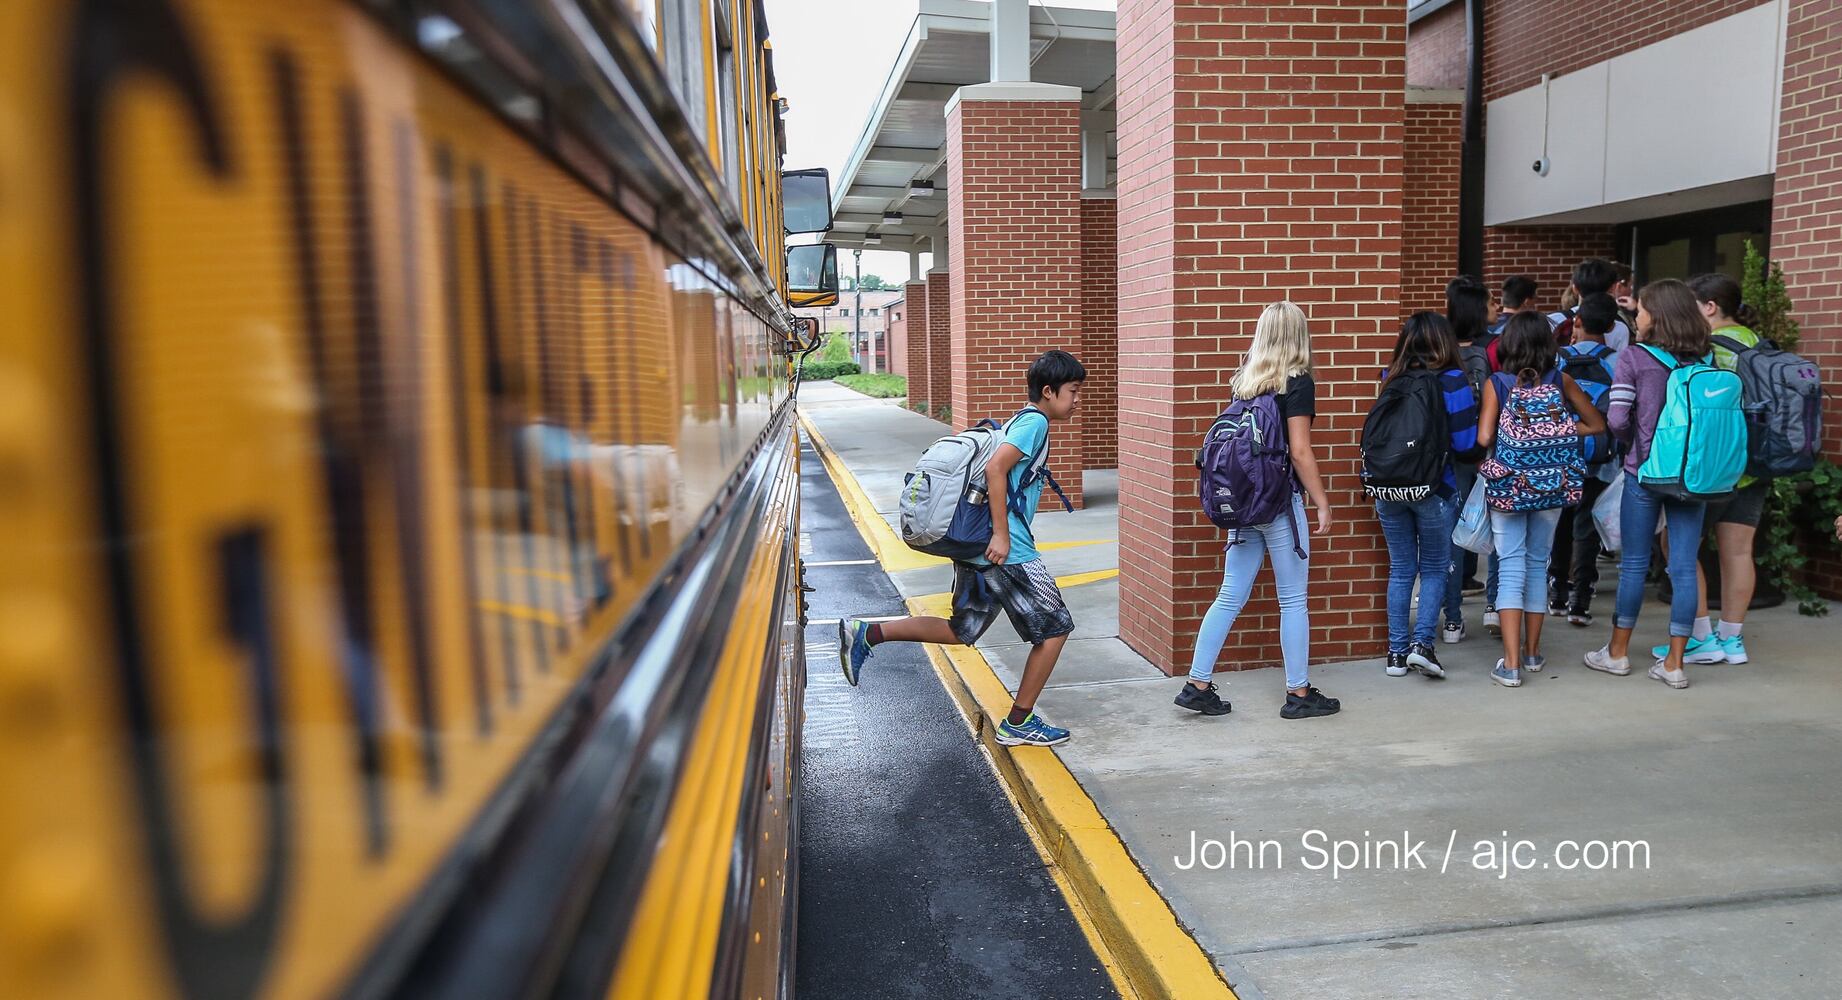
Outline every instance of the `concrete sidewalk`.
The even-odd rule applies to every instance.
[[[1606,677],[1578,665],[1610,629],[1551,626],[1545,644],[1551,667],[1512,692],[1487,679],[1500,648],[1485,634],[1440,650],[1451,679],[1386,678],[1378,660],[1313,668],[1313,682],[1344,701],[1341,716],[1296,722],[1278,718],[1284,685],[1276,668],[1216,675],[1235,713],[1207,720],[1171,706],[1179,681],[1164,677],[1117,639],[1117,486],[1110,473],[1089,473],[1087,510],[1041,514],[1037,532],[1074,613],[1078,628],[1039,706],[1076,736],[1057,752],[1160,893],[1242,997],[1335,998],[1586,996],[1831,997],[1842,993],[1842,772],[1842,614],[1813,620],[1784,607],[1749,618],[1750,664],[1691,667],[1692,688],[1674,692],[1642,676]],[[899,407],[819,383],[802,388],[802,408],[885,520],[880,552],[904,598],[939,607],[951,570],[901,549],[888,522],[904,472],[945,426]],[[1026,650],[1002,622],[979,647],[1008,688],[1014,686]],[[1193,843],[1248,841],[1218,870],[1190,864]],[[1649,602],[1639,639],[1660,640],[1666,609]],[[1355,868],[1335,873],[1319,864],[1342,840]],[[1519,866],[1497,864],[1484,847],[1508,840]]]

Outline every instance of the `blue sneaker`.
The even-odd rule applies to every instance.
[[[1685,649],[1684,664],[1716,664],[1729,661],[1721,642],[1714,634],[1700,640],[1690,639]],[[1661,660],[1666,658],[1669,652],[1669,644],[1654,646],[1652,650],[1655,659]]]
[[[853,620],[841,620],[838,625],[838,644],[841,667],[844,677],[851,686],[857,686],[862,666],[872,656],[872,648],[868,640],[869,623]]]
[[[1517,668],[1508,668],[1504,660],[1499,658],[1492,672],[1492,679],[1500,685],[1511,688],[1518,687],[1522,684],[1521,671]]]
[[[1531,655],[1525,654],[1522,659],[1522,669],[1531,672],[1541,672],[1545,667],[1545,656]]]
[[[1720,646],[1726,658],[1726,662],[1732,664],[1742,664],[1747,663],[1749,659],[1742,636],[1736,635],[1728,639],[1720,640]]]
[[[1071,737],[1068,730],[1050,725],[1032,712],[1022,724],[1013,726],[1007,718],[1000,721],[994,733],[995,741],[1006,746],[1054,746],[1065,742]]]

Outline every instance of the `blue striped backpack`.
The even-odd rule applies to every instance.
[[[1558,368],[1533,385],[1524,385],[1506,372],[1491,376],[1500,403],[1496,444],[1492,456],[1479,466],[1479,475],[1485,480],[1485,498],[1493,509],[1506,512],[1530,512],[1578,505],[1581,501],[1585,467],[1577,423],[1561,388],[1561,374]]]

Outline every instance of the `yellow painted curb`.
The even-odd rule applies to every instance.
[[[930,661],[988,756],[1030,831],[1100,958],[1122,989],[1141,996],[1205,1000],[1236,997],[1200,945],[1182,926],[1071,772],[1052,749],[1004,747],[993,739],[994,720],[1010,710],[1012,695],[977,648],[925,646]],[[872,505],[850,472],[802,414],[801,421],[854,520],[887,572],[896,569],[876,541],[876,525],[898,546],[908,552]],[[943,614],[951,595],[930,595],[907,602],[912,613]],[[1116,576],[1117,570],[1064,577],[1071,586]]]

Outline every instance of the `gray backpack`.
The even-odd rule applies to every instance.
[[[989,418],[963,432],[939,439],[923,453],[914,471],[906,475],[899,503],[900,525],[905,543],[920,552],[961,561],[982,557],[991,541],[992,522],[986,487],[985,467],[1004,439],[1003,427]],[[1049,449],[1046,445],[1030,464],[1018,487],[1009,497],[1010,509],[1021,513],[1021,497],[1039,477],[1044,479],[1071,512],[1073,507],[1046,468]],[[1011,419],[1036,409],[1028,406]]]
[[[1750,347],[1731,337],[1715,336],[1713,342],[1735,354],[1748,427],[1748,474],[1763,480],[1813,469],[1822,437],[1821,416],[1822,385],[1817,366],[1806,359],[1778,348],[1768,339]]]

